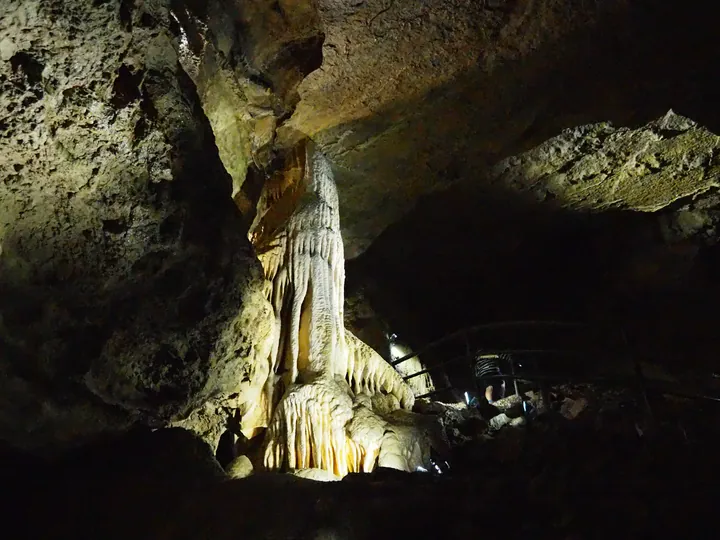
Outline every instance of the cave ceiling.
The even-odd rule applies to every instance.
[[[699,11],[677,13],[670,4],[622,1],[584,2],[517,0],[480,1],[468,0],[405,2],[389,0],[348,1],[319,0],[318,10],[325,36],[322,67],[309,74],[298,88],[301,99],[293,116],[278,130],[278,140],[292,139],[298,132],[312,136],[334,163],[343,212],[342,221],[347,259],[359,255],[385,228],[412,209],[419,197],[458,182],[478,182],[483,170],[500,159],[529,148],[570,127],[609,120],[619,125],[637,126],[661,116],[670,108],[714,128],[718,124],[708,80],[718,53],[714,34],[703,21]]]

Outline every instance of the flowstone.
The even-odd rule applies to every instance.
[[[414,402],[413,392],[396,371],[377,353],[345,329],[343,321],[344,261],[337,193],[329,162],[308,143],[303,143],[288,155],[286,167],[266,182],[250,236],[265,271],[267,296],[274,308],[275,332],[271,355],[266,363],[267,379],[259,399],[243,411],[241,428],[247,437],[255,435],[259,428],[267,427],[262,463],[266,469],[296,469],[319,468],[340,476],[350,472],[371,471],[381,457],[381,465],[412,471],[427,458],[429,448],[419,429],[406,425],[393,427],[390,415],[400,409],[411,409]]]

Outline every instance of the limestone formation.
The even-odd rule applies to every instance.
[[[254,468],[250,459],[246,455],[241,455],[236,458],[226,467],[226,471],[229,477],[233,479],[239,479],[249,477],[253,472]]]
[[[341,480],[341,478],[323,469],[318,469],[315,468],[311,469],[298,469],[292,472],[293,475],[298,477],[321,482],[328,482],[337,481]]]
[[[719,342],[711,314],[717,301],[717,233],[720,220],[718,189],[720,182],[720,139],[715,130],[666,109],[650,123],[634,127],[602,122],[567,129],[534,148],[501,161],[477,178],[434,195],[376,241],[359,268],[393,294],[393,302],[382,305],[382,314],[400,321],[410,310],[415,317],[410,338],[419,343],[427,336],[437,337],[479,321],[535,318],[572,320],[626,327],[640,358],[661,358],[670,365],[702,363]],[[448,258],[453,258],[453,273],[443,271]],[[372,297],[379,308],[383,293]],[[398,309],[404,304],[416,309]]]
[[[613,25],[613,36],[623,30],[613,19],[628,8],[624,0],[570,3],[565,0],[488,2],[473,0],[431,0],[420,2],[369,0],[362,2],[320,0],[317,4],[326,35],[322,68],[310,74],[298,88],[302,98],[292,119],[278,130],[280,142],[298,131],[310,135],[336,166],[343,214],[342,223],[348,259],[360,255],[383,230],[413,208],[419,198],[460,180],[474,180],[481,169],[503,152],[516,153],[518,143],[532,133],[537,144],[553,134],[553,127],[582,124],[568,119],[566,90],[572,87],[578,70],[572,58],[590,42],[597,49],[605,48],[606,25]],[[587,79],[598,79],[597,69]],[[592,111],[602,107],[600,99]],[[564,76],[573,80],[563,85]],[[615,85],[624,84],[618,76]]]
[[[415,454],[411,452],[407,459],[400,448],[409,440],[405,432],[385,441],[388,422],[379,416],[400,408],[411,409],[414,399],[412,392],[396,371],[375,352],[345,330],[343,316],[344,264],[337,195],[328,162],[311,144],[303,144],[288,157],[288,167],[267,182],[250,234],[264,268],[267,281],[267,295],[273,306],[276,320],[274,342],[267,366],[267,379],[261,399],[244,411],[242,427],[246,435],[252,436],[257,428],[266,426],[264,466],[271,469],[286,467],[293,469],[322,468],[340,476],[351,472],[372,470],[384,447],[393,455],[402,454],[402,458],[389,460],[395,468],[407,469],[412,466]],[[385,398],[372,403],[377,395]]]
[[[678,10],[672,2],[535,0],[426,0],[422,2],[318,0],[316,4],[325,34],[322,68],[311,73],[298,88],[301,98],[294,116],[278,128],[278,142],[300,133],[309,135],[334,164],[343,211],[342,224],[347,259],[360,255],[388,226],[400,219],[425,196],[456,182],[476,182],[488,165],[542,143],[568,127],[611,120],[618,125],[643,125],[672,107],[717,131],[716,97],[713,92],[718,37],[703,10]]]
[[[720,137],[689,119],[678,115],[671,110],[661,118],[635,130],[604,123],[583,126],[567,130],[526,153],[505,160],[494,167],[492,180],[516,191],[533,193],[539,201],[548,201],[553,205],[578,211],[633,210],[643,212],[657,212],[683,199],[690,200],[701,196],[712,189],[720,187]]]
[[[232,184],[220,161],[211,130],[192,83],[179,64],[175,37],[170,30],[171,15],[164,2],[7,0],[0,8],[0,437],[31,450],[51,452],[142,421],[157,426],[180,419],[209,400],[242,399],[245,389],[252,386],[271,334],[271,309],[263,295],[261,269],[245,236],[246,227],[230,198]]]
[[[673,114],[643,129],[611,129],[608,124],[584,125],[501,164],[488,176],[487,165],[558,133],[559,128],[611,117],[607,103],[582,114],[566,109],[568,81],[596,88],[596,72],[572,78],[577,30],[592,43],[627,6],[623,0],[599,3],[432,1],[421,3],[269,0],[223,1],[109,0],[6,0],[0,10],[0,437],[36,451],[74,444],[137,424],[185,426],[215,444],[231,411],[236,411],[248,437],[268,428],[268,448],[277,443],[279,460],[287,458],[287,431],[312,409],[337,411],[343,429],[330,422],[315,433],[296,434],[297,441],[330,441],[331,455],[316,460],[340,470],[368,467],[383,451],[375,433],[395,408],[409,408],[415,395],[431,387],[420,378],[409,388],[378,354],[343,328],[343,265],[425,194],[455,184],[500,188],[574,211],[619,209],[647,212],[683,205],[683,210],[666,218],[666,234],[701,231],[711,238],[719,217],[709,201],[717,184],[716,136]],[[640,120],[652,107],[634,111],[647,92],[641,87],[619,117]],[[289,151],[309,135],[322,153]],[[442,261],[463,256],[443,238]],[[517,239],[511,229],[500,242],[511,251]],[[247,224],[254,219],[251,235],[263,267],[246,238]],[[258,207],[255,203],[264,181],[277,167],[282,171],[266,182]],[[677,256],[683,264],[694,256],[693,248]],[[572,92],[583,99],[594,104],[593,93]],[[610,73],[598,92],[617,81]],[[462,215],[454,200],[447,211]],[[458,279],[442,269],[440,279]],[[341,223],[337,206],[347,209]],[[641,6],[632,15],[646,16]]]
[[[346,329],[351,330],[356,337],[361,341],[378,351],[385,351],[383,356],[391,362],[409,355],[414,351],[407,344],[399,340],[389,330],[390,326],[374,309],[367,291],[363,287],[353,290],[346,287],[345,308],[344,314]],[[432,375],[428,372],[406,380],[416,398],[422,396],[435,390]],[[413,356],[406,361],[393,366],[404,378],[426,370],[426,366],[418,356]]]
[[[245,215],[252,217],[254,200],[243,187],[248,176],[248,170],[269,168],[274,149],[276,127],[292,113],[299,98],[297,88],[302,79],[321,65],[323,33],[314,3],[280,0],[251,0],[231,3],[218,0],[204,2],[174,2],[171,16],[177,27],[180,62],[195,83],[201,103],[211,125],[222,162],[233,180],[233,198]]]

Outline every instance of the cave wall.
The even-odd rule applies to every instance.
[[[262,271],[246,237],[247,227],[231,200],[231,180],[221,164],[211,129],[191,79],[181,66],[167,2],[75,1],[36,0],[3,2],[0,12],[0,125],[0,201],[0,437],[35,451],[50,451],[140,422],[158,426],[183,417],[209,399],[237,398],[252,381],[256,355],[266,354],[263,348],[270,331],[270,308],[261,291]]]

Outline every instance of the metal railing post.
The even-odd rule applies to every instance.
[[[471,350],[470,341],[468,334],[467,329],[464,330],[463,335],[465,339],[466,351],[466,362],[469,368],[470,372],[470,376],[474,386],[475,392],[479,400],[483,393],[478,384],[475,371],[476,368],[474,354]]]
[[[512,373],[514,387],[515,391],[515,395],[518,396],[520,395],[519,390],[519,388],[515,371],[515,363],[514,359],[511,354],[510,358],[511,375]]]

